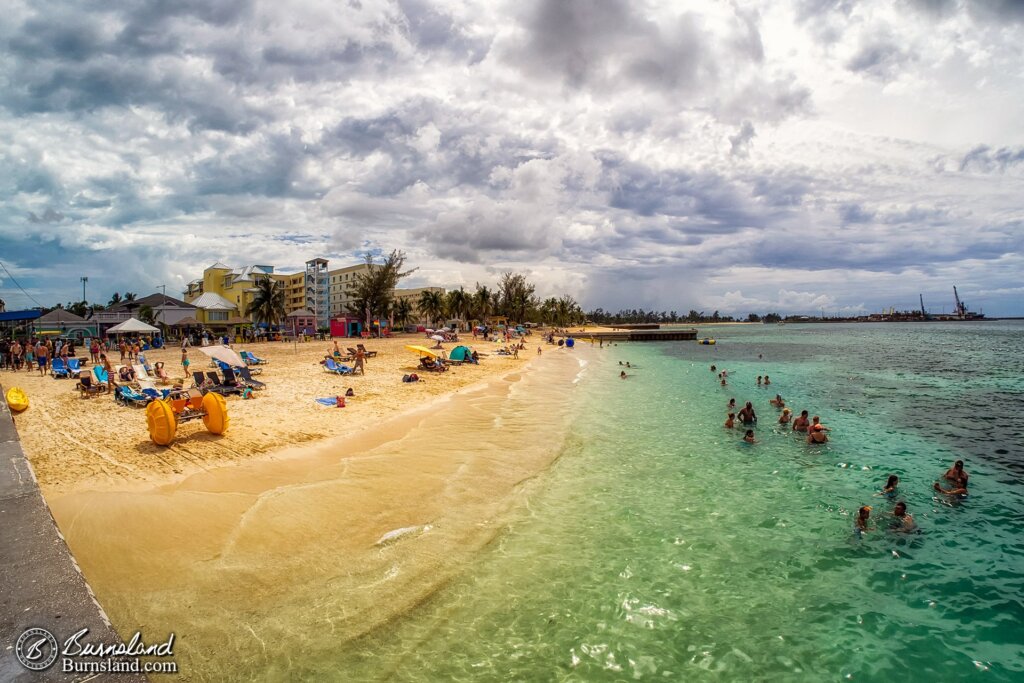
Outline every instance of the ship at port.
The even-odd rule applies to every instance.
[[[953,314],[927,315],[924,310],[923,297],[921,302],[922,306],[922,312],[926,317],[926,319],[947,321],[956,320],[962,321],[985,320],[985,315],[981,312],[978,313],[970,311],[966,303],[959,296],[956,286],[954,284],[953,288],[955,304]]]

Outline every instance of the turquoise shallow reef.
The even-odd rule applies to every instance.
[[[540,477],[495,542],[446,588],[395,623],[337,651],[332,669],[345,679],[419,681],[448,680],[945,680],[1011,681],[1024,679],[1024,328],[1019,321],[947,324],[732,326],[700,330],[719,339],[715,347],[683,343],[578,347],[582,371],[573,422],[560,459]],[[796,412],[806,408],[830,427],[830,443],[812,447],[776,423],[779,411],[768,402],[778,392]],[[917,521],[918,534],[890,532],[892,500],[875,496],[890,473],[900,475],[900,495]],[[759,417],[755,445],[744,444],[738,431],[723,429],[726,403],[752,401]],[[931,486],[956,459],[964,459],[971,477],[969,498],[951,501],[934,493]],[[873,505],[874,532],[853,534],[854,513],[864,504]],[[729,370],[728,387],[720,387],[712,365]],[[773,384],[758,388],[755,377],[766,373]],[[619,379],[620,363],[630,362],[627,380]]]

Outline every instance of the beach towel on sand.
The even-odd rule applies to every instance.
[[[319,398],[313,399],[318,403],[326,406],[335,407],[345,407],[345,401],[344,397],[339,396],[337,397],[329,397]]]

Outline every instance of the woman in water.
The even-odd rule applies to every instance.
[[[735,414],[731,412],[727,415],[727,419],[724,424],[724,428],[730,429],[734,428],[735,422]]]
[[[828,438],[822,425],[818,424],[808,430],[807,444],[823,444],[827,442]]]
[[[778,424],[785,425],[789,423],[791,416],[791,412],[789,408],[784,408],[783,411],[778,420]]]
[[[855,524],[855,530],[859,533],[874,530],[875,527],[869,527],[869,520],[872,508],[869,506],[862,506],[858,511],[858,515]]]
[[[775,398],[770,400],[770,404],[780,409],[785,407],[785,403],[780,394],[776,394]]]
[[[878,495],[883,497],[890,498],[894,497],[898,494],[899,477],[894,474],[889,476],[885,485]]]

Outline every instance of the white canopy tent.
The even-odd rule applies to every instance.
[[[151,333],[158,333],[160,330],[133,317],[108,329],[106,334],[128,334]]]

